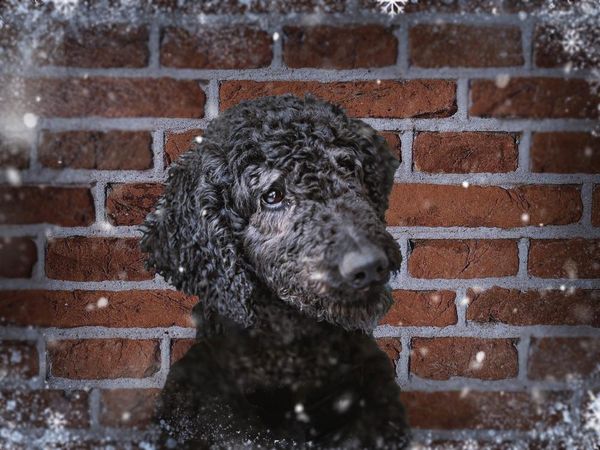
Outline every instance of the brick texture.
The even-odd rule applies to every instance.
[[[178,80],[170,78],[123,78],[89,77],[87,78],[58,78],[30,79],[14,81],[9,79],[0,80],[7,85],[14,84],[22,87],[15,95],[22,93],[20,97],[8,100],[22,105],[24,111],[42,116],[67,117],[90,116],[119,117],[149,117],[202,118],[204,113],[205,94],[196,80]],[[29,101],[23,105],[23,99]],[[38,97],[40,101],[34,101]]]
[[[100,423],[105,426],[145,429],[151,424],[155,411],[156,403],[161,390],[157,389],[110,389],[112,390],[102,390],[100,400]]]
[[[390,205],[386,216],[388,225],[403,226],[438,226],[489,227],[510,228],[541,224],[550,224],[559,225],[575,223],[581,218],[582,206],[579,187],[566,185],[559,186],[539,185],[521,186],[509,189],[493,186],[471,186],[412,184],[395,184],[390,197]]]
[[[171,350],[170,357],[170,364],[172,365],[174,364],[185,355],[190,348],[196,341],[192,339],[176,339],[172,341],[170,352]]]
[[[163,190],[162,185],[158,184],[147,183],[125,184],[119,183],[109,185],[106,200],[106,211],[109,222],[114,225],[125,226],[129,226],[142,224],[147,214],[152,211]]]
[[[51,327],[66,328],[88,326],[117,327],[139,327],[143,328],[176,326],[187,327],[191,326],[191,310],[197,299],[175,291],[145,290],[100,291],[26,290],[0,291],[0,324],[23,326],[31,325],[41,327]]]
[[[465,377],[492,380],[516,377],[518,370],[518,356],[514,341],[506,339],[453,338],[413,338],[411,344],[410,372],[419,377],[438,380],[447,380],[453,377]]]
[[[528,270],[531,275],[544,278],[600,278],[600,240],[573,239],[545,239],[543,240],[532,240],[529,251]]]
[[[88,393],[82,390],[66,391],[50,389],[26,391],[20,390],[4,390],[0,392],[0,418],[4,423],[17,422],[21,425],[29,425],[37,427],[48,427],[48,414],[60,414],[65,428],[88,428],[90,424],[88,405],[89,400]]]
[[[598,118],[598,99],[591,91],[590,85],[585,80],[552,78],[514,78],[509,80],[508,85],[499,87],[497,81],[485,80],[476,80],[471,83],[471,100],[470,115],[475,116],[485,117],[530,118]]]
[[[444,278],[448,279],[455,278],[462,279],[496,277],[516,275],[518,268],[518,255],[516,242],[511,240],[418,240],[412,242],[412,249],[408,263],[408,268],[410,275],[419,278]]]
[[[161,50],[161,64],[165,66],[183,68],[212,69],[249,69],[269,66],[272,58],[271,36],[256,27],[236,26],[203,26],[198,30],[189,30],[182,28],[169,27],[162,31]]]
[[[423,132],[416,135],[413,142],[413,157],[414,169],[421,172],[436,173],[502,173],[515,171],[517,167],[518,155],[517,142],[514,136],[508,133],[454,132],[445,132],[439,133]]]
[[[93,169],[98,170],[143,170],[152,168],[153,162],[152,144],[150,133],[144,132],[112,131],[108,132],[90,131],[71,131],[55,133],[46,132],[42,134],[38,148],[38,157],[42,165],[53,168]]]
[[[38,354],[35,342],[29,341],[20,341],[0,340],[0,374],[3,380],[19,379],[23,380],[27,379],[31,379],[39,375],[39,371]]]
[[[600,328],[600,293],[596,290],[583,290],[579,289],[574,291],[547,290],[541,291],[534,290],[524,291],[495,287],[488,290],[482,291],[469,290],[468,296],[470,300],[467,312],[467,320],[482,323],[503,323],[520,326],[543,325],[587,325]]]
[[[416,428],[422,428],[448,430],[455,429],[506,429],[529,430],[537,424],[550,424],[555,422],[557,418],[548,408],[553,402],[564,399],[566,395],[561,392],[543,392],[539,402],[533,401],[529,393],[521,392],[484,392],[472,391],[464,394],[459,391],[426,392],[414,391],[401,393],[401,398],[405,405],[410,425]]]
[[[165,146],[164,150],[165,154],[165,165],[167,166],[178,159],[180,155],[190,149],[190,147],[194,141],[194,139],[200,136],[201,137],[203,133],[202,130],[192,129],[193,130],[181,131],[173,131],[166,133],[165,140]]]
[[[534,133],[531,150],[531,171],[541,173],[600,173],[600,138],[587,133],[564,133],[555,132],[551,133]]]
[[[48,354],[51,374],[56,377],[76,379],[149,378],[159,370],[160,362],[160,355],[158,341],[148,340],[108,339],[88,339],[86,340],[64,340],[48,342]]]
[[[341,105],[350,116],[382,118],[402,118],[417,117],[421,118],[448,117],[456,112],[455,82],[444,80],[414,80],[402,81],[382,80],[378,83],[374,81],[367,82],[363,81],[328,83],[308,82],[284,82],[228,81],[222,82],[220,92],[220,109],[226,109],[242,101],[263,96],[290,93],[301,97],[308,93]]]
[[[140,250],[138,240],[133,238],[108,238],[78,237],[54,239],[49,241],[46,253],[46,274],[49,278],[80,281],[125,280],[129,281],[151,279],[154,275],[144,269],[144,256]]]
[[[337,27],[320,25],[308,27],[289,26],[283,27],[283,61],[289,67],[294,68],[311,67],[325,69],[353,69],[365,67],[383,67],[395,64],[397,53],[397,42],[391,29],[376,25],[369,25]]]
[[[521,66],[524,61],[522,53],[521,36],[520,28],[514,27],[454,25],[455,24],[420,24],[410,28],[409,35],[410,63],[416,66],[432,68],[447,67],[488,67]]]
[[[68,66],[92,68],[100,68],[121,67],[136,68],[145,67],[148,63],[149,58],[148,41],[148,31],[143,27],[134,27],[112,24],[83,28],[66,27],[55,31],[47,37],[40,47],[36,48],[36,60],[41,65]]]
[[[46,223],[69,227],[90,225],[94,221],[95,213],[93,199],[88,188],[80,187],[34,186],[0,186],[0,224],[18,224],[23,225],[27,224]]]
[[[29,278],[32,274],[33,268],[37,261],[37,251],[35,243],[30,238],[0,238],[0,277],[11,278]]]
[[[394,290],[392,294],[394,302],[387,314],[386,314],[380,323],[395,326],[430,326],[443,327],[452,325],[457,323],[457,313],[455,303],[455,293],[450,291],[410,291]]]
[[[574,378],[589,376],[596,370],[600,356],[600,338],[567,338],[553,337],[551,338],[532,338],[528,362],[528,373],[530,378],[552,380]]]
[[[393,366],[395,369],[402,350],[402,345],[399,339],[395,338],[377,338],[376,342],[380,349],[385,352]]]

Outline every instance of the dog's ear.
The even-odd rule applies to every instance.
[[[383,218],[388,206],[388,198],[393,185],[395,173],[400,164],[400,160],[392,151],[385,138],[374,129],[363,121],[356,119],[351,119],[352,127],[354,134],[353,141],[358,148],[361,154],[365,156],[363,163],[363,169],[365,177],[365,183],[368,189],[370,197],[375,204],[380,215]]]
[[[216,145],[205,140],[186,153],[170,168],[164,194],[159,201],[155,212],[149,214],[143,227],[142,250],[148,253],[147,265],[153,268],[175,287],[185,293],[198,296],[209,308],[246,326],[252,323],[251,297],[254,289],[245,261],[241,256],[238,232],[244,227],[242,218],[232,209],[231,190],[233,183],[224,155]]]

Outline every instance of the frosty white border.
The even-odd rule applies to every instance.
[[[437,119],[363,119],[377,129],[396,132],[401,138],[403,161],[396,175],[396,181],[406,183],[458,184],[465,180],[472,184],[510,186],[524,183],[541,184],[577,184],[582,186],[583,215],[580,223],[566,226],[530,227],[512,229],[449,227],[389,227],[402,248],[404,260],[399,276],[391,282],[394,288],[425,290],[444,289],[456,292],[458,324],[444,328],[379,326],[374,332],[377,337],[398,337],[403,345],[397,367],[397,380],[404,390],[458,390],[467,387],[483,391],[517,391],[536,387],[559,391],[567,386],[562,382],[541,382],[529,380],[526,373],[530,337],[553,336],[600,336],[600,329],[584,326],[520,326],[475,324],[466,321],[466,308],[460,301],[472,285],[486,288],[497,286],[519,289],[537,289],[564,285],[588,289],[600,289],[600,280],[547,280],[528,276],[526,269],[529,238],[600,238],[600,229],[591,226],[591,200],[593,184],[600,183],[598,175],[572,174],[528,174],[531,133],[538,131],[586,131],[592,128],[596,121],[571,119],[503,119],[471,118],[468,114],[470,81],[474,79],[494,79],[499,74],[528,77],[541,76],[584,79],[590,75],[585,71],[565,74],[563,70],[534,68],[532,64],[534,18],[520,19],[517,14],[501,15],[420,13],[391,17],[360,9],[358,0],[353,0],[345,14],[273,14],[240,16],[205,15],[206,23],[257,23],[269,33],[282,33],[283,26],[318,22],[334,25],[358,23],[375,23],[392,26],[398,41],[398,59],[393,67],[334,71],[315,69],[289,69],[282,64],[282,39],[274,42],[272,63],[268,68],[247,70],[210,70],[160,68],[159,27],[179,22],[171,16],[164,15],[150,25],[149,43],[150,58],[148,67],[137,69],[98,69],[53,67],[35,68],[20,72],[10,67],[0,68],[0,73],[9,73],[27,77],[65,77],[96,76],[142,78],[164,77],[197,80],[206,95],[206,119],[136,118],[48,118],[40,121],[36,131],[93,130],[152,130],[154,159],[153,169],[143,171],[55,170],[40,167],[35,144],[31,151],[31,168],[22,172],[23,183],[75,184],[92,186],[97,218],[93,226],[70,228],[42,225],[0,226],[1,236],[34,236],[39,257],[32,280],[0,280],[0,289],[76,289],[93,290],[172,289],[159,278],[138,282],[111,281],[99,282],[74,282],[46,279],[44,275],[44,253],[47,229],[49,236],[139,236],[138,227],[103,227],[105,186],[114,182],[159,182],[164,179],[164,135],[167,131],[203,128],[219,111],[219,83],[226,80],[285,81],[355,81],[395,79],[402,80],[430,78],[456,80],[458,112],[453,117]],[[34,388],[48,387],[70,389],[91,387],[90,406],[93,425],[90,434],[101,436],[109,435],[134,438],[137,433],[101,427],[99,423],[99,389],[108,388],[161,387],[169,369],[170,347],[173,339],[194,337],[194,329],[177,327],[157,328],[118,328],[96,327],[28,329],[5,327],[0,329],[0,338],[35,340],[40,356],[40,376],[29,385]],[[521,29],[524,63],[522,67],[429,69],[410,67],[407,30],[416,23],[433,23],[437,20],[455,23],[485,25],[512,25]],[[518,339],[519,373],[515,379],[493,381],[459,378],[443,381],[424,380],[409,374],[410,339],[417,337],[462,336]],[[105,338],[159,339],[161,352],[161,368],[154,376],[143,379],[91,380],[69,380],[53,377],[47,369],[45,350],[48,339]],[[425,174],[412,172],[412,142],[415,131],[500,131],[521,133],[518,170],[508,174]],[[451,239],[504,238],[517,240],[519,247],[519,273],[511,277],[461,280],[423,280],[409,277],[406,265],[409,239]],[[524,437],[522,432],[470,431],[468,435],[484,439]],[[434,436],[440,438],[464,437],[461,431],[436,431]],[[417,431],[418,436],[431,436],[428,431]]]

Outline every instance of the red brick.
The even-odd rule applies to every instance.
[[[600,138],[587,133],[569,133],[554,132],[550,133],[534,133],[531,148],[531,171],[542,173],[600,173]]]
[[[156,403],[161,389],[112,389],[110,390],[102,390],[100,400],[100,421],[101,425],[111,427],[121,427],[145,429],[152,424]]]
[[[404,391],[401,395],[401,399],[407,411],[410,426],[416,428],[448,430],[449,429],[491,429],[508,430],[512,429],[527,431],[537,425],[557,423],[557,413],[552,413],[551,405],[558,400],[568,405],[568,394],[561,392],[539,392],[535,396],[525,392],[492,392],[470,391],[466,393],[457,391],[422,392],[418,391]]]
[[[27,278],[31,277],[33,268],[37,261],[37,251],[35,243],[29,238],[11,237],[0,237],[0,277],[9,278]]]
[[[518,271],[518,252],[516,242],[511,240],[417,240],[412,243],[413,247],[408,262],[408,269],[411,277],[433,279],[437,278],[450,279],[455,278],[462,279],[496,277],[516,275]]]
[[[413,142],[413,157],[414,169],[422,172],[437,173],[504,173],[516,170],[518,157],[517,141],[513,135],[505,133],[463,132],[421,132],[416,135]]]
[[[48,342],[48,355],[51,374],[56,377],[74,379],[104,379],[127,378],[145,378],[154,375],[160,369],[160,352],[158,340],[104,339],[88,339],[86,340],[61,340]]]
[[[457,324],[457,313],[455,303],[455,293],[451,291],[411,291],[393,290],[392,294],[394,302],[387,314],[381,319],[381,324],[396,326],[431,326],[442,327]]]
[[[204,112],[205,95],[196,80],[178,80],[170,78],[121,78],[89,77],[87,78],[33,78],[14,80],[4,78],[0,80],[4,84],[13,84],[22,88],[5,94],[3,100],[20,106],[23,111],[36,114],[40,116],[61,117],[99,116],[108,117],[148,117],[203,118]],[[40,102],[36,101],[36,97],[40,97]]]
[[[383,80],[379,83],[372,81],[359,81],[324,83],[309,81],[298,81],[294,82],[280,81],[257,82],[253,81],[225,81],[220,84],[220,104],[222,111],[242,101],[269,95],[278,95],[289,93],[302,97],[308,92],[327,101],[338,104],[346,110],[349,115],[356,117],[389,118],[421,118],[448,117],[456,113],[456,86],[453,81],[443,80],[411,80],[405,81]]]
[[[398,134],[394,132],[382,131],[378,133],[385,139],[389,146],[393,154],[401,161],[401,142],[400,138]]]
[[[518,370],[518,355],[515,343],[509,339],[485,339],[461,337],[448,337],[446,338],[413,338],[411,342],[410,372],[422,378],[438,380],[448,380],[454,377],[460,377],[475,378],[487,380],[496,380],[516,377]]]
[[[291,12],[304,13],[329,13],[344,12],[347,4],[347,0],[298,0],[291,2],[284,0],[250,0],[250,11],[258,13],[272,13],[274,12],[287,14]],[[243,0],[237,0],[243,3]]]
[[[68,227],[90,225],[94,222],[95,214],[93,199],[89,189],[84,187],[28,186],[13,187],[9,186],[0,186],[0,224],[27,224],[46,223]]]
[[[507,188],[492,186],[471,186],[467,188],[457,185],[399,184],[395,184],[390,195],[390,206],[386,215],[388,226],[419,226],[442,227],[456,226],[471,227],[489,227],[510,228],[543,224],[561,225],[575,223],[580,220],[582,212],[582,202],[579,187],[567,185],[530,185]]]
[[[584,377],[597,373],[598,363],[600,359],[600,339],[588,337],[572,338],[568,337],[556,337],[540,338],[532,337],[530,346],[528,362],[528,377],[537,380],[561,380]]]
[[[0,135],[0,168],[26,169],[29,165],[29,161],[30,141],[32,137],[25,134],[14,136],[6,136]]]
[[[577,290],[573,291],[545,290],[540,291],[534,290],[524,292],[516,289],[506,289],[498,287],[494,287],[484,291],[469,290],[468,295],[470,301],[467,311],[467,320],[482,323],[503,323],[522,326],[541,325],[585,325],[600,327],[600,292],[595,290]]]
[[[396,338],[377,338],[376,342],[380,349],[385,352],[389,359],[395,369],[402,350],[400,339]]]
[[[106,205],[106,211],[109,222],[114,225],[125,226],[129,226],[142,224],[147,214],[153,210],[159,198],[163,191],[163,186],[155,183],[138,183],[132,184],[116,183],[109,185],[107,192]]]
[[[225,15],[251,13],[329,13],[342,12],[345,10],[346,0],[297,0],[293,2],[282,0],[225,0],[213,1],[191,2],[182,3],[175,0],[163,0],[170,11],[176,10],[179,13],[184,12],[188,14],[216,14]]]
[[[84,291],[80,290],[70,291],[17,290],[13,291],[0,291],[0,324],[5,325],[67,328],[89,326],[114,327],[137,327],[144,328],[177,326],[184,327],[193,327],[191,316],[192,307],[196,304],[198,298],[185,295],[177,291],[169,290]]]
[[[295,68],[311,67],[325,69],[349,69],[390,66],[396,64],[397,50],[397,41],[393,34],[393,30],[379,25],[364,25],[339,27],[322,25],[312,26],[284,26],[283,31],[283,60],[288,67]]]
[[[171,344],[170,363],[172,365],[174,364],[184,356],[192,346],[196,343],[196,339],[174,339]]]
[[[148,41],[148,32],[146,28],[111,24],[109,25],[99,25],[88,28],[65,27],[50,34],[35,51],[35,59],[39,65],[67,66],[94,68],[126,67],[133,68],[146,67],[149,58]]]
[[[165,138],[165,166],[168,166],[180,157],[181,154],[189,150],[195,138],[202,135],[204,131],[197,129],[191,129],[193,130],[181,131],[175,131],[167,132]]]
[[[596,185],[593,190],[592,209],[592,222],[593,226],[598,227],[600,226],[600,186]]]
[[[144,265],[145,256],[139,247],[138,238],[117,238],[83,237],[77,236],[67,238],[53,239],[49,241],[46,254],[46,274],[49,278],[66,280],[79,281],[125,280],[130,281],[153,279],[153,274],[145,270]]]
[[[565,27],[566,28],[544,25],[540,25],[535,29],[534,46],[534,60],[536,66],[547,68],[558,67],[570,65],[576,68],[593,68],[595,64],[591,53],[584,45],[578,50],[570,53],[565,50],[563,44],[566,30],[571,28]]]
[[[515,118],[598,118],[598,98],[592,94],[591,87],[586,80],[577,79],[545,78],[512,78],[505,87],[499,87],[494,80],[475,80],[471,82],[471,100],[470,115],[482,117]]]
[[[530,275],[545,278],[600,278],[600,240],[588,240],[587,239],[553,239],[531,240],[529,251],[528,270]]]
[[[13,391],[4,390],[0,392],[0,423],[16,422],[20,426],[32,426],[46,428],[48,424],[49,415],[59,414],[66,428],[87,428],[91,425],[88,408],[88,394],[84,391],[40,390],[27,391],[23,390]]]
[[[35,341],[15,341],[5,340],[0,342],[0,378],[4,380],[7,379],[29,379],[37,377],[39,373],[38,354]]]
[[[42,165],[53,168],[63,168],[109,170],[145,170],[153,167],[153,161],[152,140],[149,132],[129,131],[111,131],[107,132],[95,131],[69,131],[65,132],[42,132],[38,149],[38,157]]]
[[[272,58],[272,39],[270,35],[259,28],[246,26],[202,26],[196,30],[190,30],[182,28],[169,27],[162,31],[161,54],[161,64],[165,66],[183,68],[212,69],[250,69],[270,66]]]
[[[412,65],[431,68],[448,67],[490,67],[521,66],[524,62],[521,43],[521,33],[519,27],[499,26],[480,26],[453,24],[417,24],[410,29],[409,35],[410,60]]]

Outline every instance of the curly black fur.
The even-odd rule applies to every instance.
[[[165,193],[145,224],[142,247],[149,255],[148,264],[178,289],[201,298],[196,310],[199,341],[172,369],[163,393],[161,420],[164,429],[163,444],[183,448],[284,448],[304,446],[318,448],[405,448],[408,434],[393,374],[386,356],[378,348],[369,333],[392,303],[390,293],[382,281],[358,290],[346,284],[337,267],[342,256],[367,242],[385,251],[391,273],[398,270],[402,259],[397,245],[385,228],[384,216],[397,162],[383,138],[365,122],[347,117],[340,108],[312,97],[301,99],[288,95],[242,102],[211,122],[200,144],[196,144],[170,168]],[[260,199],[273,188],[285,194],[284,200],[273,207]]]

